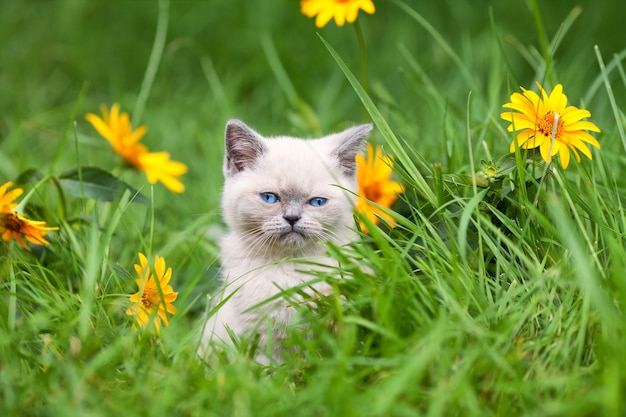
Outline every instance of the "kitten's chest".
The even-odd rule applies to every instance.
[[[238,289],[234,297],[260,303],[286,290],[293,289],[297,287],[308,293],[312,292],[311,288],[317,289],[325,284],[319,283],[309,285],[304,283],[311,281],[315,277],[309,272],[312,268],[305,265],[285,262],[273,265],[268,265],[250,269],[243,265],[233,268],[229,271],[223,271],[228,273],[227,278],[229,289],[233,290]]]
[[[313,278],[312,275],[306,272],[306,266],[298,265],[291,263],[284,262],[279,264],[258,266],[248,266],[244,264],[231,268],[228,272],[228,281],[233,285],[241,284],[253,290],[263,290],[263,292],[270,292],[275,293],[281,290],[292,288]]]

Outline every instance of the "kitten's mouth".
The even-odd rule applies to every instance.
[[[280,235],[280,237],[282,242],[287,246],[302,246],[306,240],[306,236],[302,233],[295,230],[291,230]]]

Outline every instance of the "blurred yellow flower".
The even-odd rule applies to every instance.
[[[24,248],[29,251],[32,249],[24,242],[24,238],[31,243],[41,245],[47,245],[50,243],[43,238],[49,230],[58,230],[58,227],[47,227],[45,221],[37,221],[31,220],[13,211],[18,205],[13,201],[23,193],[23,189],[16,188],[8,192],[7,191],[14,183],[8,182],[0,186],[0,233],[4,242],[10,242],[13,238]]]
[[[366,156],[360,154],[356,156],[357,170],[358,195],[355,209],[376,225],[380,218],[388,220],[390,225],[394,225],[393,219],[388,215],[370,203],[371,202],[389,209],[397,199],[399,194],[404,191],[404,186],[398,182],[391,180],[393,165],[393,161],[391,156],[383,156],[381,147],[374,148],[371,144],[368,144]],[[361,222],[361,230],[367,231],[366,225]]]
[[[315,23],[318,28],[324,27],[333,17],[337,26],[343,26],[345,22],[352,23],[356,20],[360,9],[369,14],[373,14],[375,11],[374,3],[370,0],[301,0],[301,12],[308,17],[317,16]]]
[[[530,149],[539,147],[542,158],[548,163],[552,162],[552,157],[558,153],[562,167],[567,169],[570,159],[570,150],[574,154],[576,161],[581,162],[579,151],[591,160],[592,156],[587,143],[600,148],[599,142],[585,130],[596,132],[600,132],[599,128],[592,122],[581,120],[590,116],[590,111],[572,106],[567,106],[567,98],[563,93],[561,84],[557,84],[549,96],[538,82],[541,97],[535,92],[521,88],[523,93],[512,93],[510,102],[502,106],[512,110],[501,113],[501,118],[511,123],[508,127],[509,132],[521,130],[510,146],[510,152],[515,152],[516,144],[519,148]]]
[[[148,261],[143,253],[139,253],[140,264],[135,264],[134,268],[139,277],[136,281],[139,291],[128,298],[133,304],[126,312],[127,315],[135,316],[136,323],[144,330],[151,321],[155,331],[158,333],[161,327],[161,322],[166,327],[169,323],[167,313],[176,314],[176,308],[171,304],[176,300],[178,293],[173,291],[173,288],[169,284],[173,270],[170,266],[166,271],[166,266],[164,258],[157,256],[154,265],[154,274],[148,265]]]
[[[19,188],[16,188],[7,193],[7,190],[13,186],[13,182],[7,182],[0,187],[0,213],[11,213],[16,206],[17,208],[17,204],[13,201],[23,193],[23,189]]]
[[[170,160],[168,152],[148,152],[147,147],[139,142],[147,130],[145,126],[141,126],[133,131],[129,117],[127,113],[120,113],[120,104],[114,103],[109,112],[105,106],[101,106],[103,118],[91,113],[87,114],[86,118],[92,125],[111,145],[116,153],[132,166],[137,169],[145,172],[149,182],[153,184],[160,180],[170,191],[180,193],[184,191],[184,186],[178,178],[187,172],[188,168],[184,163]]]

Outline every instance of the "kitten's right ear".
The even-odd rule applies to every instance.
[[[231,176],[253,166],[259,156],[263,154],[266,150],[260,135],[240,120],[232,119],[227,122],[225,133],[225,154],[223,170],[225,176]]]
[[[355,159],[358,152],[359,152],[363,142],[366,141],[369,134],[373,127],[371,123],[352,127],[344,131],[337,135],[341,142],[340,144],[333,153],[338,159],[342,173],[347,176],[353,176],[355,173],[357,168]]]

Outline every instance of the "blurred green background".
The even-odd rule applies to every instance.
[[[260,39],[269,35],[296,90],[318,116],[323,134],[343,124],[363,120],[363,111],[356,97],[317,36],[320,32],[358,74],[358,50],[352,25],[337,28],[332,22],[319,31],[312,20],[301,14],[298,1],[281,0],[252,2],[243,0],[173,1],[170,5],[166,47],[142,121],[151,131],[144,140],[150,148],[170,150],[174,159],[189,155],[192,169],[187,179],[190,193],[200,192],[203,177],[219,175],[221,129],[228,117],[240,117],[265,134],[291,133],[310,134],[286,117],[294,111],[270,67]],[[95,135],[82,116],[104,103],[120,102],[124,110],[132,112],[152,47],[158,12],[158,1],[4,0],[0,5],[0,150],[3,155],[2,175],[10,177],[33,164],[41,166],[51,154],[84,85],[87,91],[76,115],[78,135]],[[391,1],[378,1],[376,15],[360,14],[367,45],[369,75],[375,95],[384,89],[415,126],[444,123],[441,109],[429,107],[418,88],[427,81],[417,79],[402,50],[409,52],[435,87],[449,100],[450,106],[464,109],[470,89],[474,96],[496,96],[500,104],[509,97],[500,89],[517,88],[516,82],[528,88],[538,74],[525,59],[519,48],[540,48],[536,26],[528,1],[438,1],[406,1],[429,22],[461,57],[475,83],[470,86],[441,46],[414,20]],[[620,1],[539,1],[547,37],[557,37],[562,23],[575,8],[582,12],[562,39],[555,57],[556,74],[570,97],[579,99],[599,73],[592,45],[598,44],[606,61],[625,47],[621,30],[624,15]],[[495,36],[500,36],[502,50],[513,74],[503,72]],[[429,143],[439,138],[421,138],[428,159]],[[33,153],[15,154],[26,143]]]
[[[169,2],[167,36],[163,55],[140,122],[149,128],[143,141],[151,151],[164,150],[190,167],[183,179],[187,189],[183,195],[173,195],[159,184],[155,186],[157,240],[172,241],[176,230],[183,230],[208,213],[201,226],[220,225],[219,202],[222,181],[223,127],[229,117],[241,118],[263,134],[319,135],[367,120],[361,103],[319,38],[318,33],[331,43],[358,76],[359,56],[354,26],[337,27],[333,22],[321,29],[301,13],[298,0],[255,1],[244,0],[174,1]],[[519,86],[533,89],[535,80],[545,80],[540,58],[542,30],[548,39],[560,40],[554,55],[552,81],[561,82],[572,104],[584,103],[603,132],[614,130],[608,105],[593,47],[598,44],[606,62],[625,48],[622,30],[624,13],[621,1],[539,1],[541,24],[536,19],[529,1],[447,1],[407,1],[441,36],[443,44],[394,1],[376,1],[375,15],[359,14],[367,50],[367,64],[372,96],[394,129],[430,162],[442,162],[445,172],[468,172],[470,163],[466,145],[468,98],[471,91],[470,124],[474,130],[491,123],[489,134],[480,136],[495,157],[507,152],[510,138],[501,133],[503,124],[498,118],[502,105]],[[24,170],[35,167],[47,174],[57,174],[78,164],[97,165],[109,170],[119,162],[111,149],[84,119],[86,112],[99,113],[99,105],[117,102],[132,115],[150,55],[159,13],[158,1],[2,0],[0,8],[0,183],[15,178]],[[284,90],[285,82],[271,66],[273,49],[298,97],[306,103],[311,113],[302,113]],[[144,173],[124,172],[123,179],[147,193]],[[484,149],[476,140],[475,159],[487,158]],[[604,150],[621,149],[621,144],[601,142]],[[197,268],[202,271],[207,261],[203,254],[197,261]],[[625,90],[620,86],[614,90],[620,104]],[[461,65],[449,56],[446,46],[459,56]],[[127,263],[135,257],[134,251],[126,251]],[[145,216],[145,209],[139,207],[137,216]],[[371,140],[381,142],[376,132]]]

